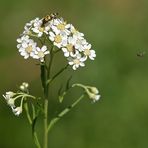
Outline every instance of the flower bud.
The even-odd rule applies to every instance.
[[[88,94],[89,98],[93,100],[93,102],[95,102],[99,100],[101,96],[99,95],[93,94],[95,93],[88,92]]]
[[[12,109],[13,113],[17,116],[19,116],[22,112],[22,106],[14,108],[12,106]]]
[[[30,87],[29,86],[29,84],[25,82],[23,82],[22,85],[26,88]]]
[[[29,86],[29,84],[25,82],[23,82],[21,86],[20,84],[20,87],[19,87],[21,91],[27,91],[27,90]]]
[[[21,91],[25,91],[26,90],[25,86],[21,85],[20,88]]]
[[[8,98],[7,104],[12,107],[16,106],[14,105],[15,101],[15,100],[11,98],[9,100]]]
[[[99,92],[97,88],[95,87],[90,87],[91,92],[95,94],[98,94]]]
[[[7,100],[8,100],[14,96],[16,94],[14,92],[10,91],[5,93],[7,94],[2,96]]]

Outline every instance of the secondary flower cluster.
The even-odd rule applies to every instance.
[[[3,96],[5,99],[7,103],[11,108],[13,113],[17,116],[19,116],[22,112],[23,108],[23,104],[24,98],[25,100],[28,96],[28,98],[32,98],[35,99],[35,97],[25,93],[27,91],[28,91],[29,84],[25,82],[23,82],[20,87],[20,92],[15,92],[17,93],[10,91],[5,93],[7,94],[3,95]],[[19,103],[20,101],[20,104],[17,108],[16,105],[15,106],[17,100],[20,100]]]
[[[99,90],[95,87],[87,86],[86,89],[85,88],[87,95],[88,93],[89,98],[93,100],[93,102],[95,102],[99,100],[101,96],[99,93]]]
[[[10,91],[5,93],[7,94],[2,96],[5,98],[5,99],[7,103],[11,108],[14,114],[18,116],[22,113],[22,111],[23,99],[22,99],[21,100],[20,106],[18,107],[15,106],[15,103],[16,99],[20,98],[20,97],[23,98],[21,96],[19,97],[19,95],[16,95],[18,94],[11,91]]]
[[[21,55],[26,59],[30,57],[35,58],[33,59],[38,59],[42,62],[44,62],[44,59],[45,55],[50,54],[50,48],[48,51],[47,46],[49,45],[45,45],[46,41],[47,40],[48,40],[55,46],[63,51],[64,55],[67,59],[68,60],[68,64],[71,65],[74,70],[81,66],[85,66],[84,62],[89,58],[89,59],[93,60],[96,56],[95,51],[91,49],[91,44],[88,43],[84,37],[84,34],[78,31],[73,25],[66,22],[65,22],[63,18],[52,17],[52,14],[48,19],[44,18],[40,19],[36,18],[25,25],[23,33],[20,38],[17,39],[18,44],[17,47],[18,48]],[[42,48],[38,47],[37,42],[33,39],[38,39],[41,41],[42,45],[41,44]]]
[[[99,93],[99,91],[96,87],[84,85],[82,84],[73,84],[72,87],[76,87],[75,86],[83,88],[85,92],[92,101],[95,102],[99,100],[101,96]]]

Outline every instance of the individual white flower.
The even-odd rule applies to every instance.
[[[56,34],[50,31],[49,34],[49,38],[54,44],[56,46],[59,48],[64,47],[62,46],[66,46],[67,42],[67,36],[66,35]]]
[[[72,34],[74,37],[74,38],[81,39],[79,40],[84,39],[84,34],[80,32],[71,24],[70,26],[70,30]]]
[[[24,29],[23,35],[24,34],[29,34],[31,28],[33,24],[39,20],[39,18],[36,18],[30,21],[30,22],[25,24]]]
[[[44,60],[45,55],[49,54],[49,51],[48,51],[46,46],[42,46],[42,48],[37,47],[35,51],[32,53],[32,57],[35,59],[40,59],[41,62],[45,61]]]
[[[34,22],[33,27],[30,29],[39,36],[37,37],[41,37],[43,34],[44,33],[48,34],[49,29],[50,31],[50,26],[48,25],[42,26],[43,20],[42,19],[40,20],[36,20],[38,21]]]
[[[96,55],[94,50],[91,50],[91,44],[88,44],[84,45],[84,51],[83,52],[86,59],[87,59],[88,56],[91,60],[95,60],[93,59],[97,56]]]
[[[80,52],[83,51],[83,46],[87,43],[85,39],[84,38],[84,34],[75,29],[75,27],[71,24],[70,30],[71,30],[72,35],[76,42],[75,43],[75,48],[79,50]]]
[[[18,107],[14,108],[16,107],[12,107],[12,110],[15,115],[18,116],[22,113],[22,106]]]
[[[2,96],[4,97],[6,101],[9,106],[14,107],[15,105],[14,106],[15,100],[14,98],[13,98],[15,94],[15,93],[10,91],[5,93],[7,94]]]
[[[101,95],[94,94],[92,93],[87,94],[90,96],[88,97],[94,101],[92,102],[95,102],[99,100],[101,96]]]
[[[12,107],[15,107],[15,99],[11,98],[7,100],[7,104]]]
[[[70,29],[69,31],[70,25],[71,24],[67,24],[63,19],[63,18],[58,19],[60,18],[56,19],[54,19],[52,25],[51,26],[52,30],[56,33],[54,34],[62,34],[69,35],[70,33]]]
[[[80,55],[82,54],[78,54],[75,58],[69,57],[68,59],[69,63],[68,61],[69,65],[72,65],[73,70],[76,70],[79,66],[83,67],[86,65],[84,63],[85,59]]]
[[[99,92],[99,90],[95,87],[90,87],[91,92],[95,94],[98,94]]]
[[[87,42],[84,38],[80,39],[75,36],[74,38],[76,39],[75,47],[78,51],[82,52],[84,49],[84,45],[88,43]]]
[[[74,46],[76,42],[75,38],[71,37],[68,37],[67,41],[67,45],[66,46],[62,48],[63,53],[64,51],[64,56],[67,57],[71,56],[72,57],[76,57],[74,56],[78,55],[78,51],[76,50]]]
[[[28,57],[32,55],[31,54],[36,48],[36,44],[38,44],[31,39],[30,40],[28,35],[24,35],[26,36],[22,36],[22,37],[17,39],[18,44],[17,47],[18,48],[20,53],[24,58],[25,59],[30,58]]]
[[[7,94],[2,96],[7,100],[9,100],[11,97],[12,99],[15,94],[14,92],[10,91],[5,93]]]

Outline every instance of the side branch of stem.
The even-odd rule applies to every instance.
[[[56,116],[58,117],[53,118],[49,124],[48,127],[48,133],[51,129],[55,124],[56,123],[66,114],[71,111],[72,108],[74,107],[84,98],[84,94],[80,96],[76,101],[66,108],[61,112]]]

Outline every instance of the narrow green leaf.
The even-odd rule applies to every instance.
[[[67,81],[66,86],[66,90],[68,90],[71,86],[70,87],[70,82],[72,78],[72,74]]]

